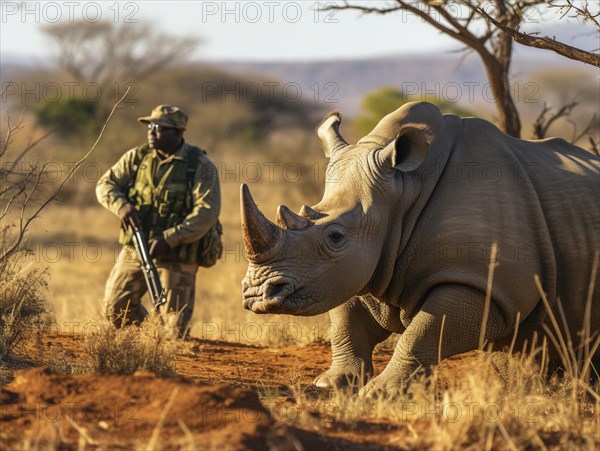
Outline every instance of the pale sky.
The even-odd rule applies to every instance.
[[[63,1],[29,2],[1,1],[0,38],[0,53],[5,56],[30,56],[41,62],[56,51],[41,32],[42,26],[52,23],[62,23],[78,20],[95,21],[99,20],[151,24],[159,31],[176,35],[201,37],[206,41],[192,57],[198,60],[264,60],[291,61],[376,56],[392,54],[425,52],[459,47],[455,41],[438,33],[431,27],[410,14],[402,12],[385,15],[362,15],[356,11],[319,12],[318,7],[328,2],[302,1],[189,1]],[[531,23],[542,22],[540,14],[529,17]],[[358,4],[387,4],[381,1],[363,1]]]

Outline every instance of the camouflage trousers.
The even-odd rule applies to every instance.
[[[111,271],[106,284],[104,300],[105,312],[118,328],[125,324],[137,323],[142,322],[148,313],[141,300],[147,289],[145,279],[136,255],[135,249],[131,246],[124,246],[119,254],[118,259]],[[180,312],[177,325],[182,336],[187,335],[190,320],[193,312],[195,296],[195,282],[198,265],[158,260],[156,266],[162,286],[166,291],[167,302],[166,311]]]

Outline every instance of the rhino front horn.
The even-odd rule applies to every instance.
[[[248,258],[251,261],[255,261],[261,256],[273,249],[282,237],[282,230],[266,218],[258,208],[254,201],[246,184],[241,184],[241,207],[242,229],[243,236]]]
[[[339,126],[341,122],[341,114],[337,111],[332,111],[324,120],[318,129],[317,133],[323,148],[325,156],[329,158],[334,152],[348,145],[342,136],[339,131]]]

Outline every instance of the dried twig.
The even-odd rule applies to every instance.
[[[533,125],[534,131],[534,136],[538,139],[543,139],[547,137],[548,130],[555,121],[562,117],[568,117],[576,106],[580,103],[576,101],[571,102],[566,104],[559,108],[557,112],[547,117],[546,116],[553,108],[548,106],[545,101],[541,112],[536,119]]]
[[[538,37],[531,34],[524,33],[518,30],[518,26],[512,26],[504,21],[498,20],[486,12],[483,8],[475,7],[481,16],[508,35],[517,43],[527,46],[552,51],[565,57],[571,59],[595,66],[600,68],[600,55],[580,49],[546,36],[542,37]]]
[[[121,104],[128,94],[130,89],[129,88],[121,98],[113,107],[104,124],[96,140],[88,152],[79,160],[75,164],[69,171],[54,192],[27,218],[25,218],[25,212],[34,195],[38,190],[40,186],[40,181],[44,172],[43,170],[37,171],[30,190],[21,206],[17,236],[15,241],[5,251],[3,247],[0,256],[0,261],[4,260],[18,250],[30,225],[49,204],[56,199],[65,184],[89,157],[96,147],[103,135],[105,130],[117,107]],[[15,200],[12,198],[10,204]]]
[[[569,14],[569,17],[582,20],[584,23],[589,22],[595,25],[600,32],[600,8],[595,11],[591,9],[589,1],[573,0],[565,0],[561,1],[551,0],[547,3],[550,8],[558,8],[561,13],[561,19]],[[594,4],[598,5],[595,1]]]
[[[147,451],[154,451],[156,448],[162,427],[179,391],[179,387],[175,387],[172,391],[170,396],[165,406],[159,415],[159,419],[154,429],[150,439],[146,448]]]

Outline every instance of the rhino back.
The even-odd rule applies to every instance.
[[[476,119],[463,119],[461,137],[455,141],[446,164],[441,170],[436,187],[420,215],[407,246],[401,250],[396,265],[396,276],[387,293],[389,302],[401,306],[403,321],[409,322],[426,295],[435,285],[447,283],[467,284],[485,293],[491,245],[497,243],[499,265],[495,270],[492,296],[503,315],[506,324],[514,324],[517,310],[524,319],[539,306],[540,298],[534,283],[534,275],[538,274],[551,302],[560,296],[573,331],[580,329],[594,251],[600,248],[600,209],[598,204],[599,164],[598,158],[561,140],[533,142],[509,138],[488,122]]]
[[[522,148],[514,148],[513,153],[520,166],[526,168],[524,176],[531,182],[537,195],[547,234],[552,247],[556,268],[555,283],[551,279],[551,272],[545,286],[546,290],[554,291],[564,308],[571,332],[582,330],[582,322],[592,274],[592,269],[596,252],[600,252],[600,158],[561,139],[549,139],[542,141],[524,141]],[[594,300],[596,308],[592,309],[593,316],[592,323],[600,327],[600,281],[597,274],[594,282]],[[552,290],[551,282],[555,284],[556,289]]]

